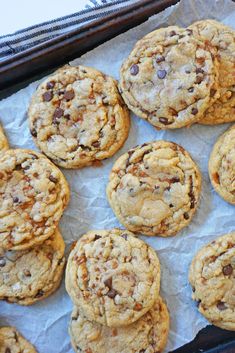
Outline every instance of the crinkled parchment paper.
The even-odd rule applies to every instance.
[[[200,167],[203,177],[203,183],[201,201],[198,211],[189,226],[176,236],[166,239],[156,237],[144,238],[157,252],[161,261],[162,275],[161,294],[166,299],[171,315],[171,327],[168,344],[166,351],[174,349],[193,339],[197,332],[203,327],[207,325],[207,321],[198,313],[195,303],[191,299],[191,291],[188,281],[188,270],[192,257],[200,247],[219,235],[235,230],[234,207],[222,200],[213,190],[209,181],[207,169],[208,158],[213,145],[221,133],[227,129],[228,125],[210,127],[195,125],[190,128],[180,129],[173,131],[157,131],[148,123],[132,115],[132,124],[129,137],[123,148],[112,158],[103,162],[101,167],[90,167],[79,170],[63,170],[71,187],[71,201],[60,223],[62,233],[68,246],[85,232],[91,229],[100,229],[120,226],[106,200],[105,190],[111,168],[115,160],[123,153],[135,145],[153,140],[164,139],[173,141],[178,143],[188,150]],[[205,18],[213,18],[219,20],[228,25],[235,26],[235,4],[228,0],[182,0],[179,4],[167,9],[163,12],[154,16],[143,24],[123,34],[104,44],[76,60],[71,64],[81,64],[93,66],[118,79],[120,66],[123,60],[129,53],[135,42],[147,33],[158,27],[176,24],[180,26],[186,26],[197,20]],[[67,331],[72,305],[63,283],[59,290],[49,298],[30,307],[26,307],[0,302],[0,325],[15,325],[37,348],[39,353],[73,353]],[[29,132],[26,113],[30,98],[39,82],[34,83],[10,97],[0,102],[0,119],[4,127],[12,147],[35,148]]]

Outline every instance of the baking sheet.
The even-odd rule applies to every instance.
[[[168,305],[171,317],[171,328],[166,351],[172,350],[192,340],[200,329],[207,325],[207,321],[198,313],[195,303],[191,299],[191,291],[188,281],[188,268],[193,256],[199,248],[217,236],[235,230],[234,207],[226,203],[214,192],[210,183],[207,171],[208,158],[213,145],[220,134],[228,128],[228,124],[220,126],[211,127],[195,125],[190,128],[186,128],[173,131],[157,131],[148,123],[132,115],[132,124],[129,137],[123,148],[112,158],[103,162],[101,167],[89,167],[81,170],[63,171],[71,187],[71,201],[60,223],[60,227],[67,245],[67,252],[70,244],[84,233],[91,229],[106,229],[120,226],[106,200],[105,191],[109,173],[115,160],[126,151],[137,144],[162,139],[170,140],[180,144],[189,151],[201,169],[203,180],[201,202],[198,210],[190,225],[176,236],[168,239],[143,237],[157,252],[160,259],[162,271],[161,293]],[[219,20],[228,25],[235,26],[235,4],[229,0],[183,0],[179,3],[152,17],[145,23],[109,41],[71,63],[75,65],[82,64],[94,67],[118,79],[120,66],[124,58],[128,55],[136,41],[155,28],[175,24],[182,26],[186,26],[197,20],[205,18],[213,18]],[[22,307],[15,304],[0,302],[0,325],[14,325],[35,345],[39,353],[73,353],[67,331],[72,305],[70,297],[65,293],[64,282],[59,290],[49,298],[30,307]],[[38,81],[8,98],[0,102],[0,118],[12,147],[19,147],[36,149],[29,132],[26,113],[30,98],[38,85]]]

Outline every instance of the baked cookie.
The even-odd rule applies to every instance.
[[[129,113],[118,91],[116,82],[113,78],[102,73],[92,68],[81,66],[73,67],[68,65],[56,71],[51,77],[50,75],[38,88],[32,99],[28,113],[31,133],[38,147],[56,164],[65,168],[80,168],[91,164],[96,161],[110,157],[121,148],[128,136],[130,122]]]
[[[120,89],[125,102],[132,111],[139,116],[147,120],[158,129],[172,129],[190,125],[199,120],[205,111],[219,96],[217,92],[218,80],[218,61],[213,47],[213,54],[206,44],[193,36],[191,29],[182,29],[175,26],[171,26],[153,31],[137,42],[134,48],[122,66],[120,74]]]
[[[65,208],[69,199],[69,187],[61,171],[43,155],[31,150],[16,149],[14,150],[7,150],[4,154],[0,154],[0,248],[5,250],[9,249],[16,250],[24,249],[42,242],[53,234]]]
[[[230,203],[235,205],[235,125],[234,125],[223,134],[219,138],[215,144],[211,153],[209,161],[209,174],[211,182],[216,192],[226,201]]]
[[[69,329],[72,345],[75,351],[75,352],[84,353],[90,352],[95,353],[104,353],[109,352],[118,353],[122,352],[123,353],[144,352],[149,353],[162,352],[166,344],[169,330],[169,314],[166,306],[161,297],[158,297],[155,302],[153,307],[143,316],[137,321],[127,327],[109,328],[100,324],[90,321],[81,313],[79,309],[75,307],[72,313]]]
[[[235,121],[235,79],[235,31],[231,28],[222,24],[214,20],[203,20],[194,23],[189,28],[193,30],[194,37],[203,39],[208,45],[216,48],[218,52],[219,64],[219,85],[221,98],[217,101],[208,109],[200,120],[201,124],[211,125],[234,121]]]
[[[227,89],[223,88],[220,90],[221,94],[221,96],[206,112],[203,117],[199,122],[200,124],[207,125],[213,125],[231,122],[235,121],[235,86],[233,86]]]
[[[32,344],[30,343],[24,338],[22,336],[14,327],[0,327],[0,353],[36,353],[36,351]]]
[[[220,237],[204,247],[197,253],[192,262],[189,274],[189,280],[193,289],[193,299],[197,301],[199,310],[211,323],[224,329],[233,330],[235,331],[235,233],[231,233]]]
[[[197,166],[188,153],[184,148],[172,142],[164,141],[158,141],[137,146],[121,156],[115,163],[112,169],[107,189],[107,194],[108,200],[115,214],[121,223],[129,230],[151,236],[156,235],[165,237],[174,235],[183,228],[189,224],[198,205],[201,186],[201,176]]]
[[[155,251],[141,240],[137,238],[131,233],[127,231],[119,229],[114,229],[110,230],[103,230],[91,231],[81,237],[70,254],[66,270],[66,288],[74,303],[87,318],[89,320],[111,327],[126,326],[137,320],[147,312],[153,305],[159,293],[160,281],[160,264]]]
[[[8,141],[5,135],[1,125],[0,126],[0,152],[7,150],[9,147]]]
[[[55,234],[43,243],[30,249],[18,251],[8,251],[1,255],[0,256],[0,299],[4,299],[12,303],[16,303],[22,305],[30,305],[49,296],[51,294],[58,288],[62,278],[65,262],[64,253],[65,245],[62,237],[59,231],[56,230]]]

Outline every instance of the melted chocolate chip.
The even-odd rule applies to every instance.
[[[52,92],[48,91],[46,92],[42,95],[43,101],[48,102],[52,100],[53,96]]]
[[[169,204],[170,209],[171,208],[175,206],[171,203],[172,204]]]
[[[139,68],[137,64],[135,64],[131,66],[130,69],[130,74],[135,76],[136,75],[138,74],[139,70]]]
[[[141,353],[145,353],[145,349],[142,349],[138,352]]]
[[[180,178],[178,177],[174,177],[171,179],[171,183],[175,183],[180,182]]]
[[[210,97],[214,97],[214,96],[216,92],[216,90],[215,89],[211,89],[210,92]]]
[[[47,83],[46,87],[47,89],[51,89],[54,88],[55,84],[55,81],[51,81]]]
[[[191,112],[194,116],[195,115],[198,113],[198,109],[196,108],[192,108]]]
[[[197,73],[202,73],[203,75],[204,71],[202,68],[196,68],[196,73],[199,74]]]
[[[200,300],[196,301],[196,303],[197,306],[198,308],[201,302],[201,300]]]
[[[186,29],[186,30],[188,33],[188,35],[192,35],[193,31],[190,29]]]
[[[108,291],[107,296],[111,298],[111,299],[115,298],[115,297],[117,294],[116,290],[112,288],[113,289],[109,290],[109,293]]]
[[[223,274],[227,276],[231,275],[233,272],[233,266],[232,268],[231,264],[227,264],[229,265],[224,266],[222,270]]]
[[[165,61],[165,57],[163,56],[159,56],[157,57],[156,58],[156,62],[159,63]]]
[[[50,175],[49,178],[49,180],[53,182],[53,183],[57,183],[58,181],[58,179],[52,175]]]
[[[189,218],[189,216],[187,212],[185,212],[183,216],[184,216],[185,220],[188,220]]]
[[[190,87],[188,90],[188,92],[192,93],[193,91],[194,93],[194,87]]]
[[[160,79],[164,79],[165,78],[167,74],[166,70],[158,70],[157,73],[158,78]]]
[[[19,202],[19,198],[17,197],[13,197],[13,201],[14,203],[18,203]]]
[[[6,264],[6,259],[4,257],[0,257],[0,267],[4,267]]]
[[[11,353],[11,352],[10,348],[6,348],[5,353]]]
[[[203,80],[203,77],[199,76],[196,76],[195,84],[196,82],[196,84],[200,84]]]
[[[68,90],[70,91],[65,91],[64,94],[64,99],[66,99],[68,101],[73,99],[75,95],[74,90]]]
[[[169,34],[171,37],[176,35],[176,32],[174,30],[169,33]]]
[[[58,107],[57,107],[54,112],[53,117],[53,121],[57,119],[62,117],[64,113],[64,110]]]
[[[111,291],[112,287],[112,277],[110,277],[104,281],[105,286],[107,286]]]
[[[26,269],[26,270],[23,271],[24,275],[27,277],[31,277],[31,275],[30,271]]]
[[[228,309],[227,308],[227,307],[224,302],[220,301],[217,303],[217,308],[221,311]]]
[[[33,137],[36,137],[37,136],[37,132],[35,128],[31,129],[30,131]]]
[[[94,240],[99,240],[97,239],[103,238],[99,235],[95,234]]]
[[[159,122],[160,122],[165,125],[169,125],[173,123],[171,122],[169,122],[167,118],[163,117],[161,117],[159,118]]]
[[[98,148],[100,146],[100,142],[98,141],[96,141],[92,143],[92,146],[96,148]]]
[[[43,290],[39,290],[35,296],[35,298],[39,298],[43,296],[44,295],[44,291]]]

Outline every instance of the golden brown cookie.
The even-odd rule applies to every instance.
[[[80,168],[91,164],[96,161],[110,157],[121,148],[128,136],[130,122],[129,113],[118,91],[116,81],[111,77],[89,67],[81,66],[73,67],[68,65],[56,71],[40,85],[33,97],[28,111],[31,133],[38,147],[56,164],[65,168]]]
[[[0,255],[0,299],[4,299],[11,303],[16,303],[22,305],[30,305],[51,295],[59,287],[62,278],[65,261],[64,253],[65,245],[62,237],[59,231],[56,230],[55,234],[41,244],[30,249],[18,251],[8,251]]]
[[[1,125],[0,126],[0,152],[4,151],[10,148],[9,147],[8,141],[5,135]]]
[[[4,154],[0,154],[0,249],[8,250],[6,249],[18,250],[25,249],[42,242],[54,233],[60,219],[69,200],[69,187],[61,171],[51,162],[44,156],[34,151],[21,149],[6,150]]]
[[[158,129],[173,129],[190,125],[199,120],[206,110],[219,96],[217,92],[218,84],[218,60],[215,54],[216,49],[208,47],[205,42],[194,37],[191,29],[183,29],[176,26],[171,26],[153,31],[137,42],[134,48],[121,67],[120,76],[120,90],[125,101],[129,108],[136,114],[149,122]]]
[[[164,141],[158,141],[137,146],[121,156],[115,163],[112,169],[107,189],[107,198],[115,214],[121,223],[129,230],[151,236],[156,235],[165,237],[174,235],[190,223],[198,205],[201,187],[201,177],[199,169],[187,151],[182,147],[172,142]]]
[[[30,343],[20,334],[16,328],[12,327],[0,327],[0,353],[36,353],[36,351],[32,344]]]
[[[121,229],[112,229],[110,230],[103,230],[91,231],[81,237],[70,254],[66,270],[66,289],[74,303],[79,309],[88,319],[109,327],[116,327],[129,325],[145,314],[153,305],[158,296],[160,284],[160,264],[157,256],[154,250],[149,246],[129,232]]]
[[[214,146],[210,156],[208,169],[211,182],[216,192],[226,201],[230,203],[235,205],[235,124],[221,136],[220,136]]]
[[[220,237],[210,243],[199,250],[193,260],[190,268],[189,279],[193,289],[193,299],[197,301],[199,311],[213,324],[227,330],[235,330],[235,233],[231,233]]]
[[[166,345],[169,329],[169,314],[166,305],[160,297],[158,297],[153,306],[147,313],[138,320],[128,326],[115,328],[110,328],[88,320],[82,313],[81,315],[79,308],[75,307],[72,312],[69,330],[73,347],[75,352],[84,353],[90,352],[95,353],[105,353],[109,352],[116,353],[123,353],[144,352],[149,353],[162,352]]]

